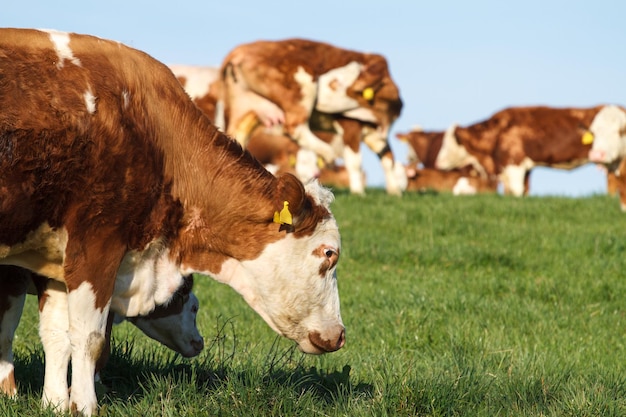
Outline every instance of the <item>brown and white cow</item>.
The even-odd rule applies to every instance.
[[[405,170],[408,180],[407,191],[424,191],[428,190],[441,191],[450,191],[455,195],[471,195],[479,193],[497,193],[498,182],[496,177],[486,175],[471,165],[444,171],[435,168],[435,162],[442,143],[444,131],[425,131],[420,128],[415,128],[406,133],[397,133],[396,137],[409,145],[408,153],[409,157],[409,163]]]
[[[22,268],[10,266],[0,266],[0,393],[11,396],[17,393],[14,372],[12,341],[21,316],[27,292],[36,293],[39,298],[40,330],[44,347],[47,381],[55,381],[60,378],[66,378],[66,367],[51,365],[64,361],[57,356],[67,356],[70,349],[64,336],[67,332],[67,295],[65,287],[62,283],[40,276]],[[127,319],[148,336],[185,357],[192,357],[198,355],[204,347],[203,339],[196,326],[196,318],[199,306],[198,298],[192,293],[193,277],[189,275],[167,305],[159,305],[147,315],[127,318],[110,312],[107,325],[106,345],[97,361],[96,368],[96,380],[99,379],[98,371],[103,368],[110,354],[111,326]],[[55,386],[44,388],[49,391],[55,389]],[[53,376],[56,371],[62,374]]]
[[[1,29],[0,34],[0,209],[0,264],[17,265],[65,284],[67,295],[67,319],[72,373],[69,399],[66,379],[55,380],[57,390],[43,393],[44,404],[92,415],[98,407],[93,382],[96,361],[105,345],[109,309],[130,316],[148,314],[157,304],[166,304],[188,274],[201,273],[231,286],[278,333],[295,341],[303,352],[318,354],[342,348],[346,333],[341,319],[335,271],[340,251],[340,233],[329,207],[334,195],[315,182],[304,185],[291,174],[275,178],[253,156],[213,126],[192,101],[169,69],[144,53],[114,42],[94,37],[47,30]],[[114,304],[124,297],[128,302]]]
[[[465,127],[453,125],[445,132],[435,165],[439,169],[447,170],[468,165],[472,165],[479,170],[483,169],[486,175],[498,175],[503,184],[505,193],[520,196],[526,193],[529,174],[534,166],[544,166],[565,169],[572,169],[588,162],[588,156],[591,145],[590,135],[586,132],[603,106],[588,108],[554,108],[542,106],[534,107],[511,107],[496,113],[487,120]]]
[[[226,132],[245,146],[248,142],[252,127],[245,121],[251,111],[264,126],[282,125],[285,133],[302,147],[313,151],[330,164],[338,156],[332,147],[313,133],[310,122],[313,111],[363,122],[358,138],[367,144],[380,158],[385,175],[387,191],[392,194],[402,194],[394,173],[394,160],[388,141],[390,126],[399,117],[402,106],[398,88],[391,78],[386,60],[382,55],[365,53],[339,48],[329,44],[302,39],[289,39],[280,41],[259,41],[237,46],[225,58],[221,67]],[[353,175],[359,175],[360,167]]]

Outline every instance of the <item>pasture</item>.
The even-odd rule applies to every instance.
[[[347,345],[338,352],[322,356],[305,356],[295,349],[292,342],[279,338],[233,290],[206,277],[196,277],[194,290],[201,302],[198,323],[207,347],[197,358],[183,359],[151,341],[126,322],[114,328],[113,355],[101,378],[109,389],[101,389],[101,415],[230,416],[626,416],[626,215],[620,212],[616,198],[603,195],[577,199],[550,197],[511,198],[493,194],[458,198],[447,194],[408,194],[400,198],[385,195],[383,190],[370,189],[365,198],[338,191],[332,208],[340,226],[343,247],[338,270],[342,315],[347,328]],[[39,408],[43,376],[43,355],[37,332],[36,300],[30,296],[14,342],[19,393],[17,400],[0,398],[0,416],[54,415]]]

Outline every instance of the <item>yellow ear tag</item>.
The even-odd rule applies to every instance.
[[[582,142],[584,145],[588,145],[594,142],[594,136],[591,132],[587,131],[583,134],[582,138]]]
[[[325,167],[325,163],[323,159],[322,158],[318,156],[317,159],[317,166],[319,169],[323,169]]]
[[[296,156],[291,154],[288,158],[288,162],[290,167],[295,167],[297,162]]]
[[[367,87],[369,88],[364,89],[362,93],[363,98],[369,101],[373,99],[374,97],[374,91],[371,87]]]
[[[288,207],[289,204],[288,201],[284,201],[284,206],[280,213],[277,210],[274,214],[273,221],[276,223],[283,224],[292,225],[292,215],[289,210]]]

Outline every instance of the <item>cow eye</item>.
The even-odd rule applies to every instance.
[[[332,249],[328,248],[327,247],[324,251],[324,255],[329,259],[331,259],[335,256],[337,252]]]

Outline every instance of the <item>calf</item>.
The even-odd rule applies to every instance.
[[[540,106],[538,107],[516,107],[508,108],[496,113],[487,120],[465,127],[453,125],[443,136],[442,145],[436,159],[435,166],[439,169],[447,170],[471,164],[477,168],[484,170],[486,175],[498,175],[503,184],[505,193],[520,196],[527,193],[528,178],[533,167],[542,166],[565,169],[571,169],[587,163],[591,142],[587,130],[603,106],[588,108],[553,108]]]
[[[244,120],[251,111],[264,126],[282,125],[285,133],[302,147],[313,151],[330,164],[338,156],[331,146],[312,132],[311,117],[314,111],[367,123],[358,137],[378,154],[385,173],[387,191],[392,194],[401,194],[401,188],[394,175],[394,160],[388,141],[389,130],[393,122],[399,117],[402,106],[398,88],[391,78],[386,59],[379,54],[367,54],[340,48],[324,43],[301,39],[289,39],[280,41],[260,41],[238,46],[229,53],[221,66],[226,132],[245,146],[249,142],[251,127]]]
[[[66,322],[69,330],[58,351],[64,353],[49,366],[59,368],[54,381],[46,372],[43,394],[44,404],[90,415],[98,410],[93,378],[97,360],[106,344],[106,327],[110,309],[126,316],[142,315],[169,301],[186,276],[196,272],[232,286],[275,332],[295,341],[305,353],[319,354],[339,349],[345,344],[345,329],[341,319],[336,274],[341,235],[329,207],[334,195],[314,181],[305,186],[291,174],[276,178],[237,143],[219,131],[196,106],[169,69],[146,54],[118,43],[85,35],[25,29],[0,29],[0,171],[0,264],[20,266],[65,285],[68,310],[52,304],[51,311]],[[71,391],[69,397],[65,376],[68,358],[72,360]]]
[[[22,268],[13,266],[0,266],[0,392],[13,397],[17,391],[14,374],[12,341],[21,315],[25,297],[28,290],[32,293],[37,293],[39,297],[39,311],[41,319],[40,332],[44,347],[46,365],[55,363],[56,356],[60,353],[57,349],[63,342],[57,342],[68,332],[66,314],[62,314],[63,305],[67,309],[66,291],[63,285],[55,281],[42,277]],[[155,310],[145,316],[124,318],[113,313],[109,315],[105,348],[98,359],[96,367],[96,375],[106,362],[110,353],[110,333],[112,324],[127,319],[150,337],[186,357],[192,357],[198,355],[204,347],[204,342],[196,326],[196,319],[199,303],[192,291],[193,277],[187,277],[183,285],[168,304],[156,306]],[[29,289],[29,280],[33,284]],[[59,368],[58,372],[63,372],[63,368]],[[49,371],[56,372],[56,368]]]

